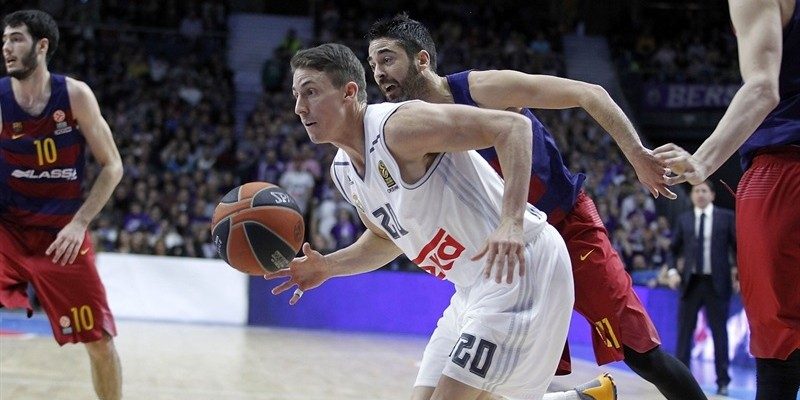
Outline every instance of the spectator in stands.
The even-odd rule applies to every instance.
[[[286,64],[287,66],[285,51],[284,47],[278,47],[273,51],[273,56],[265,61],[262,67],[261,74],[261,80],[263,88],[265,92],[277,91],[280,90],[286,76]]]
[[[284,38],[279,47],[286,56],[289,57],[293,56],[295,53],[303,47],[301,40],[297,37],[297,33],[295,29],[290,28],[287,32]]]
[[[143,211],[142,203],[135,202],[131,204],[130,210],[126,215],[123,224],[123,229],[131,233],[148,229],[152,226],[153,222],[147,213]]]
[[[361,231],[354,221],[351,213],[344,209],[339,209],[337,213],[337,222],[331,229],[331,235],[334,241],[335,247],[337,250],[348,246],[354,243],[358,238],[361,232]]]
[[[256,169],[256,175],[255,180],[258,181],[274,183],[279,181],[279,178],[283,173],[285,169],[284,163],[278,160],[276,151],[272,148],[269,148],[259,160]]]
[[[304,158],[298,154],[294,158],[288,165],[286,170],[279,181],[279,185],[284,189],[295,199],[302,214],[305,216],[308,210],[308,206],[315,187],[315,181],[313,175],[303,167]]]
[[[546,39],[543,31],[539,30],[536,34],[536,38],[529,43],[529,48],[534,54],[541,55],[546,55],[551,53],[551,47],[550,42]]]
[[[642,189],[638,188],[634,188],[634,192],[623,199],[620,208],[620,214],[624,219],[629,219],[636,213],[640,213],[647,224],[655,220],[656,214],[655,204],[652,197],[646,195]]]
[[[184,38],[188,39],[193,42],[197,40],[203,33],[203,21],[199,17],[194,9],[190,9],[189,13],[181,21],[179,31]]]
[[[311,219],[310,225],[311,235],[311,242],[315,249],[326,253],[337,248],[333,235],[333,229],[338,221],[338,214],[340,206],[335,199],[336,190],[327,190],[325,195],[321,197],[320,201],[315,201],[314,208]],[[341,199],[341,194],[337,196]]]

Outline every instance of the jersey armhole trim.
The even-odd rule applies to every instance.
[[[398,177],[397,179],[402,187],[409,190],[413,190],[418,188],[424,184],[428,180],[440,163],[445,153],[438,153],[434,161],[423,176],[418,181],[413,184],[410,184],[405,181],[400,173],[400,169],[386,142],[386,135],[384,130],[385,124],[392,115],[404,104],[410,102],[416,102],[422,100],[410,100],[412,101],[405,102],[396,108],[390,113],[386,115],[381,123],[380,128],[381,133],[380,136],[381,143],[386,151],[389,161],[398,173]]]
[[[333,178],[334,183],[342,196],[349,204],[353,205],[349,197],[345,191],[338,174],[336,167],[339,166],[347,166],[351,164],[348,162],[338,162],[334,161],[331,169],[333,174],[334,180]]]

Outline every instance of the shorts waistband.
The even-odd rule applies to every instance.
[[[791,162],[800,161],[800,145],[790,144],[792,145],[786,145],[764,148],[757,151],[754,155],[752,160],[752,164],[759,164],[770,163],[776,161],[787,162],[785,161]]]
[[[790,144],[778,146],[764,148],[760,149],[755,152],[754,157],[761,155],[770,154],[796,154],[800,155],[800,143],[796,144]]]

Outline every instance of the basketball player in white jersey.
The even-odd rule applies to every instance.
[[[323,257],[304,244],[305,256],[294,260],[289,268],[267,278],[290,277],[272,291],[276,294],[298,285],[290,304],[294,304],[303,293],[333,276],[350,275],[375,270],[403,253],[424,270],[455,285],[456,291],[425,351],[415,386],[414,399],[487,399],[493,394],[512,399],[541,399],[554,375],[567,333],[574,297],[569,257],[564,242],[542,212],[526,204],[531,160],[531,123],[519,114],[454,105],[430,104],[419,101],[366,105],[364,67],[348,47],[336,44],[327,44],[298,52],[292,59],[294,107],[313,143],[332,143],[339,149],[332,166],[332,178],[343,196],[355,206],[368,229],[355,244]],[[505,183],[473,149],[495,146],[505,174]],[[547,399],[594,399],[575,390],[548,395]]]

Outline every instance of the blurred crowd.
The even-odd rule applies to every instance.
[[[174,0],[141,0],[137,1],[119,0],[85,0],[75,1],[53,0],[39,0],[33,4],[30,0],[4,0],[3,5],[11,9],[27,8],[34,5],[54,16],[60,24],[68,26],[82,26],[91,29],[97,26],[114,26],[119,28],[134,27],[161,28],[172,29],[179,28],[181,32],[224,31],[227,27],[226,22],[230,7],[229,0],[203,0],[190,2]]]
[[[125,16],[120,29],[83,23],[79,29],[62,29],[61,47],[52,62],[51,71],[64,71],[86,81],[95,91],[122,155],[125,171],[123,180],[91,229],[98,251],[212,258],[219,256],[210,241],[209,224],[216,203],[229,190],[248,181],[271,181],[286,189],[297,201],[306,218],[308,241],[317,249],[326,253],[353,243],[364,229],[353,209],[340,195],[330,180],[329,168],[335,149],[331,145],[312,146],[293,112],[293,100],[286,90],[289,84],[288,60],[298,49],[332,39],[349,45],[365,61],[364,33],[373,17],[355,17],[332,2],[323,2],[318,10],[315,42],[305,44],[290,31],[263,69],[263,95],[238,132],[233,120],[234,94],[231,72],[219,55],[226,52],[225,36],[206,33],[224,30],[226,2],[209,0],[184,9],[183,3],[166,0],[177,13],[155,16],[146,12],[158,2],[147,2],[133,14],[123,12],[128,2],[105,1],[96,13],[104,21],[115,21],[108,13]],[[671,232],[668,218],[658,215],[652,197],[640,186],[633,171],[610,138],[585,112],[578,110],[536,112],[555,137],[572,171],[587,173],[586,191],[594,198],[614,244],[637,283],[657,285],[660,267],[673,264],[669,248]],[[510,68],[532,73],[564,75],[564,67],[558,38],[561,32],[537,28],[548,24],[505,24],[486,27],[485,22],[504,19],[486,17],[487,10],[433,10],[424,15],[439,47],[439,73],[446,74],[466,69]],[[630,51],[642,60],[676,63],[695,57],[712,60],[723,55],[703,37],[691,53],[674,42],[644,39]],[[418,270],[402,257],[387,268],[398,270]],[[382,101],[379,93],[368,76],[370,101]],[[86,182],[93,182],[98,169],[89,163]],[[669,57],[660,55],[664,45],[681,55]],[[162,28],[157,30],[129,28],[138,25]]]
[[[51,63],[51,71],[62,71],[86,81],[95,92],[103,114],[111,128],[122,158],[125,173],[113,196],[95,220],[91,231],[98,251],[216,258],[216,248],[209,243],[208,227],[213,210],[221,196],[241,181],[236,175],[236,139],[232,114],[234,94],[231,73],[218,54],[225,51],[223,40],[213,38],[195,41],[178,29],[180,22],[174,21],[173,30],[159,31],[87,25],[79,29],[62,29],[60,48]],[[90,162],[86,171],[86,184],[93,183],[98,172],[97,166]]]
[[[656,83],[672,83],[735,84],[741,81],[738,64],[736,41],[726,9],[719,5],[708,4],[708,8],[679,12],[672,10],[651,11],[649,15],[642,16],[642,20],[621,29],[613,37],[620,67],[624,71],[640,78],[643,82]]]

